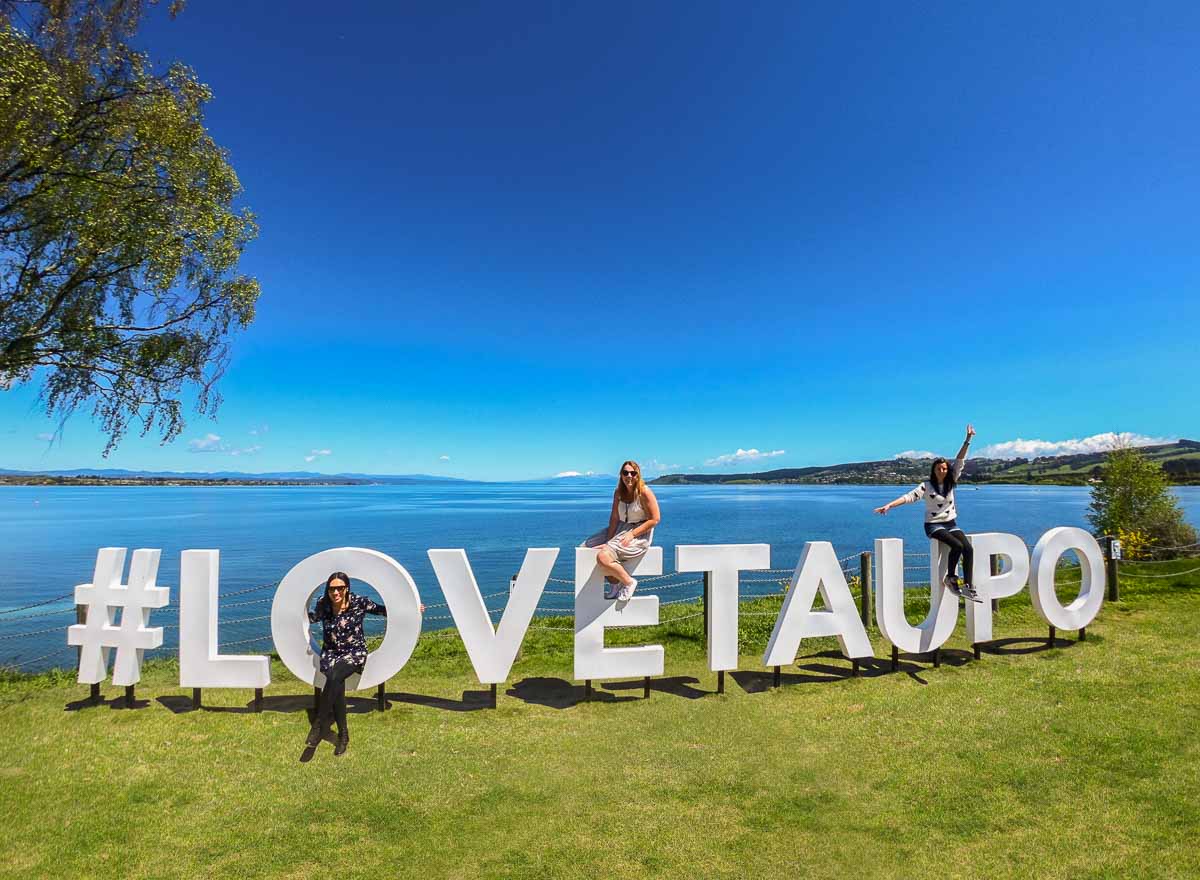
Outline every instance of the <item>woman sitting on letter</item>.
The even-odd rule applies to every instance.
[[[639,465],[632,461],[624,461],[613,498],[608,527],[588,538],[584,543],[584,547],[598,547],[597,564],[605,573],[610,587],[606,587],[605,598],[627,601],[637,587],[637,581],[626,572],[621,563],[640,559],[650,547],[655,526],[661,522],[658,503],[652,490],[643,482]]]

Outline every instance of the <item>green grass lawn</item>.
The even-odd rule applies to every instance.
[[[300,762],[311,694],[276,661],[262,714],[247,711],[251,693],[207,690],[207,709],[192,712],[173,663],[149,664],[137,694],[148,706],[126,711],[117,688],[105,687],[106,705],[72,709],[88,692],[68,675],[10,676],[0,681],[0,785],[4,822],[0,877],[602,877],[1200,877],[1200,650],[1200,573],[1148,580],[1122,579],[1122,601],[1105,604],[1083,643],[1064,633],[1052,648],[1025,595],[1002,601],[996,632],[1004,645],[974,662],[960,626],[938,669],[910,657],[891,674],[888,645],[871,629],[878,662],[861,678],[852,678],[832,639],[808,644],[777,690],[759,660],[774,617],[742,616],[743,666],[720,697],[705,666],[700,617],[654,630],[613,631],[610,644],[664,643],[668,673],[644,701],[640,682],[607,683],[589,704],[572,681],[570,633],[532,630],[496,711],[490,710],[455,635],[423,637],[411,662],[389,685],[390,709],[379,713],[366,694],[352,702],[350,751],[338,759],[325,742],[309,763]],[[1123,569],[1159,573],[1196,568],[1198,560]],[[745,608],[764,612],[779,603],[768,598]],[[664,619],[696,609],[671,605]]]

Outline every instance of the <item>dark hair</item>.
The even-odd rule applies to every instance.
[[[325,585],[325,592],[324,596],[328,601],[329,597],[329,590],[331,583],[335,580],[340,580],[344,582],[348,590],[350,583],[350,578],[345,572],[339,571],[334,571],[327,579]]]
[[[939,457],[932,460],[930,472],[929,481],[938,493],[944,496],[956,487],[956,481],[953,467],[949,461],[943,457]],[[939,463],[947,465],[946,477],[944,483],[939,483],[936,476],[936,468]]]

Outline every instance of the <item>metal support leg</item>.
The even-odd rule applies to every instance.
[[[1048,642],[1048,646],[1053,647],[1055,642],[1056,634],[1056,629],[1054,626],[1050,626],[1049,629]]]
[[[852,659],[852,677],[858,677],[860,673],[860,661],[857,659]]]
[[[940,668],[941,663],[940,660],[940,648],[935,648],[933,652],[933,664],[935,668]]]
[[[897,647],[893,645],[891,652],[891,671],[897,671],[899,666],[899,652]]]
[[[781,666],[774,666],[773,687],[778,688],[781,686]]]
[[[496,709],[497,707],[498,695],[497,684],[493,683],[490,688],[491,708]]]
[[[981,643],[974,643],[972,644],[974,659],[979,661],[981,658]]]
[[[1086,641],[1086,627],[1082,627],[1084,628],[1080,628],[1078,638],[1079,641]]]
[[[650,696],[651,686],[651,677],[647,675],[644,679],[644,699],[648,700]]]
[[[718,671],[717,688],[717,694],[725,694],[725,674],[724,670]]]
[[[385,711],[387,707],[385,688],[385,683],[380,683],[377,688],[377,711]]]
[[[90,685],[89,700],[94,703],[98,703],[101,702],[100,683],[94,683]]]
[[[202,688],[193,688],[192,693],[192,710],[198,710],[201,708],[202,700]]]
[[[263,688],[255,688],[253,706],[254,712],[263,712]]]
[[[592,681],[589,679],[585,681],[585,700],[591,700],[593,694]]]
[[[136,701],[135,690],[135,685],[128,685],[125,689],[125,704],[126,708],[133,708]]]

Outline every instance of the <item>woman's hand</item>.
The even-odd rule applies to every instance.
[[[886,515],[889,509],[890,509],[888,505],[884,505],[876,508],[874,510],[877,514],[882,515]]]
[[[623,547],[629,547],[634,537],[632,530],[628,530],[622,534],[619,542]]]
[[[422,615],[425,611],[427,607],[423,603],[419,605],[419,610]]]
[[[968,424],[966,428],[966,439],[968,442],[975,436],[976,432],[972,425]]]

